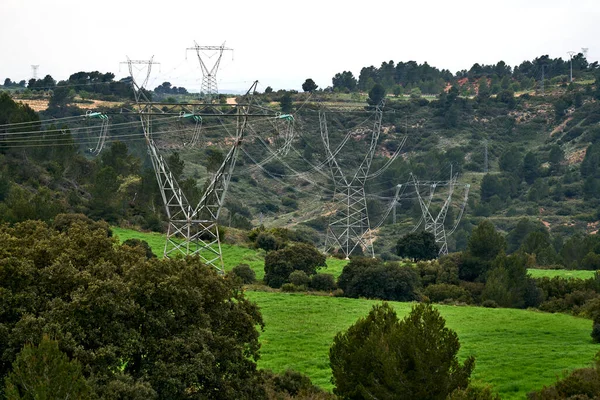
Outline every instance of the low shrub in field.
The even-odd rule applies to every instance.
[[[308,285],[311,279],[310,278],[304,271],[300,270],[296,270],[291,273],[288,278],[289,282],[297,286],[303,286]]]
[[[241,279],[244,284],[250,284],[256,281],[256,275],[249,265],[245,264],[239,264],[232,269],[233,274],[234,274]]]
[[[595,365],[591,368],[587,368],[577,369],[573,371],[568,375],[551,386],[545,387],[541,390],[536,392],[530,392],[527,398],[531,400],[574,399],[597,399],[600,392],[600,352],[595,356]]]
[[[289,282],[289,277],[291,273],[297,270],[303,271],[308,275],[312,275],[316,273],[317,268],[326,266],[326,257],[322,254],[312,245],[304,243],[298,243],[286,247],[280,250],[269,252],[265,258],[265,273],[264,280],[267,285],[274,288],[279,288],[285,283]]]
[[[322,291],[332,291],[336,289],[335,277],[331,274],[316,274],[311,277],[310,284],[310,288],[315,290]]]
[[[429,286],[425,288],[423,294],[428,297],[431,301],[436,302],[441,302],[450,300],[457,301],[465,303],[472,303],[472,298],[469,292],[465,289],[461,287],[456,285],[446,284],[435,284]]]
[[[394,262],[386,263],[379,259],[359,257],[355,257],[345,266],[338,280],[338,287],[343,290],[345,296],[355,298],[362,297],[398,301],[410,301],[417,300],[421,297],[418,292],[421,286],[419,276],[416,270],[408,266],[401,266]]]
[[[332,400],[337,398],[333,395],[326,392],[317,386],[313,385],[309,377],[299,372],[288,369],[284,373],[276,374],[269,370],[262,370],[261,373],[264,384],[266,390],[267,400],[286,400],[290,399],[323,400]]]

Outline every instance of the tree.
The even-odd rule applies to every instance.
[[[291,94],[287,91],[282,97],[280,101],[280,105],[282,113],[291,113],[293,109],[293,102]]]
[[[472,232],[467,244],[467,250],[459,263],[459,275],[460,279],[470,281],[485,281],[487,272],[491,269],[493,260],[500,254],[506,250],[506,241],[502,235],[497,231],[492,223],[487,220],[483,220]]]
[[[342,289],[345,297],[359,298],[357,297],[375,298],[394,301],[411,301],[419,299],[418,291],[421,286],[418,273],[415,269],[409,266],[391,262],[385,263],[381,260],[376,258],[369,258],[356,256],[344,267],[342,273],[338,279],[338,287]]]
[[[51,332],[64,352],[85,366],[84,373],[99,398],[110,398],[107,393],[123,393],[127,387],[145,388],[152,395],[144,398],[173,399],[189,398],[191,392],[198,398],[225,399],[264,399],[256,367],[259,347],[257,327],[263,324],[256,306],[244,297],[239,279],[219,276],[214,269],[201,263],[197,258],[175,259],[147,259],[144,250],[138,247],[121,246],[110,235],[107,223],[82,222],[76,218],[69,222],[62,219],[60,231],[38,221],[30,221],[13,226],[0,225],[3,255],[0,271],[0,323],[2,327],[0,338],[0,379],[4,378],[21,347],[28,342],[38,343],[42,332]],[[111,398],[131,398],[118,395]]]
[[[167,159],[167,163],[172,174],[176,181],[180,180],[183,174],[185,163],[180,157],[179,152],[173,152]],[[219,165],[220,167],[220,162]]]
[[[470,355],[461,366],[457,357],[460,346],[456,333],[445,326],[445,321],[438,311],[429,304],[422,303],[413,307],[409,315],[399,322],[395,312],[388,303],[374,306],[366,318],[361,318],[345,332],[338,332],[330,349],[329,355],[335,394],[346,399],[444,399],[456,389],[467,389],[475,359]]]
[[[396,246],[396,254],[401,257],[409,258],[415,261],[426,260],[437,258],[439,251],[439,247],[435,241],[435,237],[432,233],[424,231],[419,231],[421,232],[409,233],[400,238]]]
[[[539,163],[534,153],[528,152],[525,156],[523,162],[523,176],[525,180],[529,185],[533,184],[536,178],[540,175],[539,168]]]
[[[80,363],[76,360],[69,360],[66,354],[59,350],[58,342],[50,339],[45,335],[37,346],[28,343],[22,348],[12,366],[12,370],[5,379],[6,385],[6,398],[11,400],[28,399],[91,399],[91,389],[83,376]]]
[[[341,73],[337,73],[332,79],[332,84],[334,89],[344,89],[350,91],[354,91],[357,86],[357,80],[350,71],[344,71]]]
[[[385,97],[386,91],[385,93],[385,88],[380,84],[375,84],[370,90],[368,94],[368,96],[367,103],[371,106],[376,106],[380,104],[381,102]]]
[[[315,91],[318,87],[314,81],[310,78],[309,78],[305,80],[306,81],[302,84],[302,88],[304,92],[311,92]]]
[[[474,256],[486,261],[492,261],[497,255],[506,250],[506,241],[502,234],[496,231],[495,227],[489,220],[483,220],[472,232],[471,236],[468,242],[467,248],[470,255]]]
[[[264,280],[266,284],[272,287],[277,288],[281,287],[284,283],[289,282],[288,278],[291,273],[298,270],[304,271],[307,275],[314,275],[318,268],[326,266],[326,257],[322,254],[312,245],[304,243],[299,243],[286,247],[280,250],[269,252],[265,258],[265,273]]]

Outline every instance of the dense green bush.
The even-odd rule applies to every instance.
[[[332,291],[336,289],[335,277],[331,274],[325,274],[317,273],[311,277],[310,282],[310,288],[319,291]]]
[[[219,276],[214,269],[201,263],[198,258],[147,259],[144,250],[138,247],[119,246],[116,238],[109,237],[109,230],[102,224],[91,224],[72,218],[70,223],[62,223],[59,231],[41,222],[31,221],[10,226],[0,225],[2,256],[0,261],[0,324],[2,331],[0,338],[0,380],[4,379],[21,348],[27,343],[39,344],[44,332],[51,332],[61,351],[82,363],[84,376],[99,398],[130,398],[121,392],[127,387],[146,386],[145,398],[171,399],[188,397],[192,387],[198,397],[216,399],[247,399],[264,398],[264,388],[259,384],[256,369],[259,348],[257,327],[263,324],[256,305],[245,298],[237,279]]]
[[[472,298],[469,292],[465,289],[460,286],[442,283],[440,284],[435,284],[427,286],[422,293],[434,302],[442,302],[450,300],[455,301],[466,303],[472,303]]]
[[[361,318],[346,331],[337,334],[330,349],[330,362],[335,388],[333,392],[344,399],[420,399],[443,400],[456,389],[467,389],[469,382],[469,378],[474,366],[474,357],[468,357],[462,365],[458,361],[457,355],[460,345],[456,333],[445,326],[445,321],[438,311],[428,304],[421,303],[413,307],[412,312],[399,322],[396,313],[386,302],[381,305],[375,305],[367,317]]]
[[[307,275],[305,271],[300,270],[296,270],[289,274],[288,281],[296,286],[306,286],[311,280],[311,278]]]
[[[318,268],[326,266],[326,257],[322,254],[312,245],[304,243],[298,243],[276,251],[272,251],[267,254],[265,258],[265,273],[264,280],[267,285],[274,288],[278,288],[285,283],[289,282],[288,278],[293,271],[297,270],[304,271],[307,275],[311,275],[315,274]]]
[[[379,259],[359,257],[354,257],[344,268],[338,280],[338,287],[343,290],[345,296],[355,298],[362,297],[398,301],[407,301],[418,300],[420,297],[419,292],[421,285],[418,273],[415,269],[409,266],[401,266],[393,262],[385,263]]]
[[[256,278],[256,274],[254,270],[250,266],[246,264],[239,264],[232,269],[233,274],[240,278],[244,284],[250,284],[255,282]]]

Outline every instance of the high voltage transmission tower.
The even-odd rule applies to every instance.
[[[203,75],[201,90],[205,95],[206,99],[210,102],[217,93],[218,95],[217,74],[222,57],[224,51],[233,51],[233,49],[225,47],[225,43],[220,46],[200,46],[195,42],[194,47],[187,48],[186,51],[195,50],[197,55]],[[211,66],[205,62],[206,58],[211,58],[217,54],[217,58]],[[207,51],[213,53],[211,54],[203,53]],[[204,55],[204,60],[202,56],[202,55]]]
[[[231,117],[235,119],[235,133],[231,147],[217,171],[212,175],[198,204],[192,205],[179,185],[159,151],[152,135],[153,116],[171,116],[179,119],[181,112],[173,112],[176,106],[178,110],[184,110],[185,115],[200,116],[194,111],[201,105],[191,104],[165,105],[151,102],[146,95],[144,87],[148,81],[154,61],[135,61],[127,59],[131,81],[135,97],[135,111],[139,116],[168,219],[167,239],[164,250],[164,256],[181,255],[197,255],[207,264],[224,273],[220,238],[217,222],[236,162],[239,149],[242,143],[250,114],[250,97],[255,92],[258,81],[254,82],[240,103],[235,106],[236,113],[220,114],[219,118]],[[135,78],[133,69],[137,64],[146,69],[145,79],[140,85]]]
[[[334,192],[332,201],[334,205],[334,212],[331,216],[326,234],[325,251],[339,250],[347,259],[359,247],[374,258],[371,234],[371,228],[367,208],[365,192],[365,184],[367,180],[380,175],[398,155],[407,137],[404,137],[396,152],[383,168],[371,175],[370,169],[381,131],[384,101],[376,107],[374,125],[369,148],[354,175],[345,175],[336,158],[336,154],[331,149],[327,124],[325,113],[320,109],[319,114],[319,120],[322,140],[325,148],[327,162],[330,168],[331,175],[334,185]]]
[[[448,254],[447,237],[454,233],[459,224],[465,209],[467,203],[470,186],[469,184],[464,185],[464,196],[457,219],[451,229],[447,232],[445,226],[445,222],[447,214],[452,204],[454,190],[457,183],[458,174],[452,175],[452,171],[450,179],[447,183],[437,182],[423,184],[417,181],[416,177],[412,175],[414,186],[422,213],[421,219],[413,231],[417,229],[424,221],[424,230],[433,234],[436,242],[440,247],[439,254],[442,255]],[[431,210],[431,205],[435,190],[439,186],[448,186],[448,192],[442,204],[440,211],[435,215]],[[425,200],[420,192],[420,186],[427,186],[429,189],[429,194]]]

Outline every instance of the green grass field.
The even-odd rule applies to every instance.
[[[463,358],[469,355],[476,356],[476,367],[472,377],[476,383],[489,384],[505,399],[524,399],[527,392],[553,383],[563,371],[590,365],[594,355],[600,348],[591,342],[591,321],[560,314],[551,314],[524,310],[447,306],[436,306],[447,321],[447,325],[458,333],[462,347],[459,355]],[[259,367],[281,372],[290,367],[309,375],[315,384],[331,390],[328,350],[336,333],[346,329],[360,317],[367,314],[375,301],[298,294],[255,292],[248,291],[247,296],[259,305],[266,325],[261,337],[262,349]],[[392,303],[400,316],[407,314],[411,307],[411,303]]]
[[[563,371],[590,365],[594,354],[600,349],[590,341],[591,321],[560,314],[550,314],[524,310],[447,306],[437,306],[447,321],[448,326],[457,332],[462,344],[461,357],[472,355],[476,357],[476,367],[473,377],[475,382],[489,384],[505,399],[523,399],[529,391],[551,384]],[[262,357],[258,366],[279,372],[292,368],[309,375],[316,385],[331,390],[328,350],[336,333],[346,329],[360,317],[366,315],[376,301],[273,292],[247,291],[248,297],[259,305],[266,325],[265,330],[261,335]],[[227,271],[241,263],[249,264],[261,280],[264,275],[264,252],[238,246],[223,245],[224,264]],[[157,233],[141,233],[133,230],[113,227],[113,232],[121,242],[129,238],[137,238],[147,241],[157,255],[162,256],[165,236]],[[567,278],[590,278],[594,271],[543,270],[533,269],[528,271],[533,277],[550,276],[559,276]],[[339,276],[347,261],[328,257],[327,262],[328,267],[319,271]],[[401,317],[410,310],[410,303],[392,303]]]
[[[228,270],[241,263],[248,264],[255,272],[258,279],[262,279],[264,275],[264,253],[263,251],[225,244],[222,246],[225,269]],[[111,227],[114,233],[119,239],[122,242],[130,238],[135,238],[143,240],[149,243],[153,251],[157,256],[162,257],[165,241],[166,239],[164,234],[151,232],[151,233],[140,232],[130,229],[115,227]],[[594,271],[570,270],[555,270],[529,269],[528,271],[531,276],[535,278],[546,277],[555,277],[588,279],[594,276]],[[323,268],[318,272],[332,274],[337,278],[341,273],[348,261],[329,257],[327,260],[327,268]]]
[[[528,271],[529,275],[535,278],[549,277],[547,278],[559,277],[569,279],[575,278],[582,279],[588,279],[593,278],[596,271],[586,270],[567,270],[561,269],[557,270],[537,269],[529,269]]]

